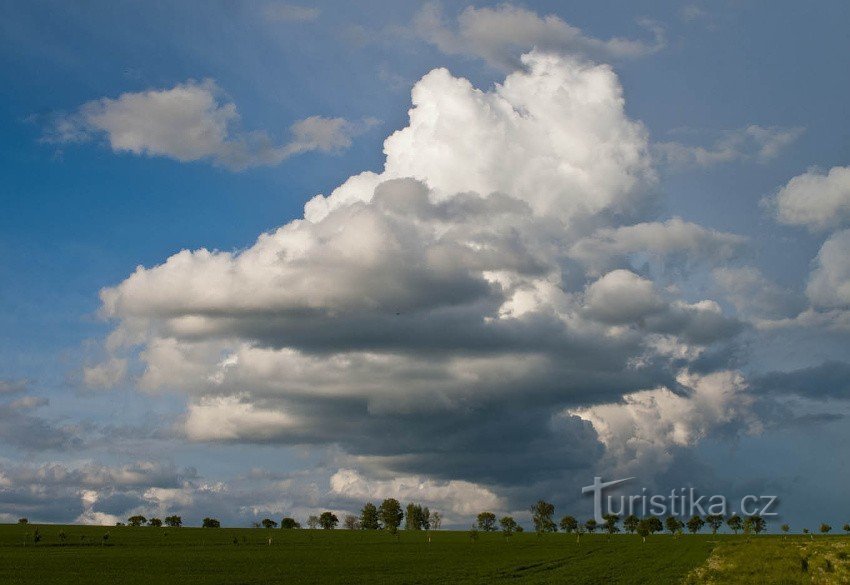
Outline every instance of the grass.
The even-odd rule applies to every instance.
[[[383,532],[242,529],[158,528],[59,526],[38,526],[42,541],[32,544],[33,526],[0,525],[0,583],[12,585],[93,583],[116,584],[230,584],[311,583],[561,583],[594,584],[640,583],[655,584],[681,583],[688,573],[708,559],[717,539],[704,535],[676,540],[658,534],[643,544],[638,536],[584,536],[578,545],[574,537],[562,534],[538,536],[524,532],[507,539],[498,534],[482,534],[472,543],[466,532],[433,531],[431,544],[421,532],[400,532],[398,539]],[[102,534],[109,533],[107,544],[102,546]],[[65,544],[60,541],[60,531],[66,534]]]
[[[707,563],[693,571],[686,580],[686,584],[715,584],[719,585],[754,584],[849,584],[850,578],[850,538],[843,536],[812,536],[793,535],[786,538],[781,536],[762,536],[750,539],[736,538],[722,539],[717,545]]]

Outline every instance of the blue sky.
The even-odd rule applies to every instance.
[[[88,4],[7,2],[0,9],[2,214],[0,218],[0,400],[0,519],[97,522],[173,510],[201,519],[210,507],[232,524],[250,523],[256,516],[358,510],[362,494],[393,492],[446,510],[449,521],[466,524],[474,500],[519,516],[538,497],[552,498],[562,511],[590,512],[577,490],[595,474],[637,473],[646,486],[691,485],[735,494],[754,487],[778,493],[791,524],[848,521],[845,461],[828,446],[846,440],[850,269],[843,260],[850,217],[847,4],[843,3],[729,2],[462,3],[273,3]],[[394,205],[426,188],[434,213],[453,216],[451,243],[430,233],[434,219],[387,227],[375,186],[388,179],[385,198]],[[258,236],[300,219],[317,193],[332,211],[311,215],[260,272],[251,260]],[[474,219],[438,206],[484,184],[531,209],[506,216],[489,192],[477,192],[488,212]],[[162,264],[180,250],[212,250],[215,267],[196,254],[180,266]],[[487,118],[503,103],[530,110],[530,120]],[[381,176],[340,196],[332,191],[364,170]],[[510,389],[488,381],[506,360],[516,360]],[[550,98],[541,80],[560,76],[570,98]],[[421,89],[420,120],[408,121],[413,84]],[[482,241],[507,255],[482,268]],[[433,259],[451,244],[449,256],[471,264],[449,268]],[[599,112],[570,87],[601,95]],[[490,331],[444,329],[451,323],[496,326]],[[437,419],[454,431],[431,445]],[[470,81],[490,107],[449,79]],[[172,342],[181,367],[155,351]],[[452,129],[438,123],[460,111],[470,112]],[[197,122],[216,130],[186,142]],[[646,231],[637,245],[625,235],[635,225]],[[480,156],[463,144],[485,135]],[[177,91],[199,102],[162,102]],[[39,484],[50,492],[50,503],[31,496]],[[499,90],[525,71],[520,90]],[[459,252],[470,239],[481,238],[468,258]],[[291,261],[317,241],[328,247]],[[644,307],[627,303],[653,288]],[[99,294],[113,290],[115,305],[106,306]],[[494,426],[506,434],[487,449]],[[670,219],[686,222],[673,239]],[[405,141],[383,142],[404,128]],[[451,78],[428,73],[446,67]]]

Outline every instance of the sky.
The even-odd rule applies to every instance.
[[[0,2],[0,171],[0,520],[113,524],[132,515],[180,515],[190,524],[212,515],[233,526],[330,510],[356,514],[366,501],[393,497],[441,511],[446,526],[468,526],[481,510],[510,515],[527,524],[531,502],[547,498],[561,514],[590,517],[593,502],[580,491],[595,478],[635,477],[625,490],[663,493],[685,487],[735,500],[746,494],[778,496],[773,528],[786,521],[795,529],[850,521],[848,456],[838,447],[850,440],[850,80],[847,4],[725,0],[718,2],[639,1],[490,3]]]

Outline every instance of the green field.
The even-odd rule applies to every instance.
[[[526,532],[506,539],[499,534],[481,534],[473,543],[466,532],[434,531],[428,544],[424,532],[400,532],[398,538],[384,532],[244,529],[157,528],[58,526],[39,526],[40,543],[31,542],[35,526],[1,525],[0,530],[0,584],[62,584],[85,583],[114,584],[153,584],[382,583],[654,583],[846,583],[848,563],[841,553],[845,546],[850,550],[850,540],[842,537],[817,537],[813,540],[796,537],[760,536],[747,543],[744,537],[699,535],[675,539],[667,535],[652,535],[644,545],[638,536],[583,536],[579,545],[574,536],[553,533],[540,537]],[[810,571],[802,573],[800,559],[808,554]],[[824,569],[829,557],[831,572]]]

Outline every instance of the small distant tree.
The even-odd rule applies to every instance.
[[[302,526],[293,518],[289,517],[284,517],[281,521],[280,525],[281,529],[288,529],[286,530],[298,529]]]
[[[606,533],[610,536],[619,531],[618,525],[619,519],[619,515],[611,514],[607,514],[603,516],[604,520],[603,527]]]
[[[439,512],[435,511],[435,512],[431,513],[430,524],[432,529],[439,530],[441,526],[442,520],[442,516]]]
[[[786,523],[787,524],[782,524],[780,528],[784,535],[784,539],[787,539],[787,535],[790,529],[790,526]]]
[[[574,516],[568,515],[562,518],[559,524],[561,530],[567,533],[571,533],[577,530],[578,526],[578,522]]]
[[[650,532],[654,534],[654,533],[661,532],[663,529],[662,523],[660,519],[654,516],[649,516],[647,519],[649,526]]]
[[[135,515],[128,518],[128,526],[138,527],[143,525],[148,521],[145,517],[141,515]]]
[[[363,508],[361,512],[360,521],[361,529],[368,530],[376,530],[380,528],[379,519],[379,515],[377,507],[373,503],[369,502]]]
[[[490,532],[498,530],[496,524],[497,520],[496,515],[490,512],[483,512],[478,514],[477,519],[477,523],[478,529],[484,532]]]
[[[850,533],[850,523],[845,523],[842,528],[845,532]]]
[[[739,515],[735,514],[727,519],[726,522],[727,526],[737,535],[739,531],[743,528],[743,520]]]
[[[154,527],[161,527],[163,524],[162,520],[158,518],[154,517],[154,518],[149,519],[148,524],[149,526]]]
[[[383,501],[378,511],[382,527],[386,530],[393,534],[397,531],[404,516],[400,503],[395,498],[388,498]]]
[[[766,528],[766,522],[763,517],[758,515],[754,515],[747,518],[748,523],[749,521],[751,531],[757,535],[764,531]]]
[[[595,519],[590,519],[585,522],[585,527],[586,531],[590,533],[594,533],[599,525]]]
[[[165,524],[170,527],[178,528],[182,526],[182,520],[181,516],[177,515],[173,515],[165,517]]]
[[[202,521],[202,528],[220,528],[221,526],[220,521],[214,518],[205,517]]]
[[[429,527],[429,519],[430,513],[427,507],[424,508],[418,504],[409,503],[406,510],[406,514],[405,529],[410,530],[427,530]]]
[[[515,532],[517,528],[517,524],[515,520],[510,516],[506,516],[501,518],[499,522],[503,533],[505,537],[510,537]]]
[[[820,526],[820,532],[823,534],[827,534],[831,531],[832,527],[829,524],[823,523]]]
[[[723,516],[718,514],[710,514],[705,517],[705,520],[711,530],[712,534],[716,535],[718,530],[722,527],[724,520]]]
[[[315,515],[311,515],[308,517],[307,524],[309,529],[316,529],[318,528],[320,524],[319,517]]]
[[[319,518],[319,523],[322,529],[328,530],[333,529],[338,525],[339,521],[337,516],[330,511],[326,511],[321,514]]]
[[[693,534],[695,534],[699,532],[705,524],[705,522],[699,515],[695,515],[690,519],[688,520],[686,524],[689,531]]]
[[[650,521],[647,519],[643,519],[638,522],[636,529],[637,534],[642,538],[642,542],[646,543],[646,539],[653,531],[651,530]]]
[[[352,530],[360,530],[360,522],[357,516],[349,514],[344,517],[343,521],[343,525],[345,529]]]
[[[28,520],[27,518],[22,518],[18,519],[18,524],[21,525],[27,525],[29,521]]]
[[[631,534],[635,533],[640,522],[640,520],[635,514],[631,514],[625,518],[623,522],[624,529]]]
[[[540,500],[531,507],[533,525],[538,535],[548,532],[553,532],[557,530],[556,525],[553,519],[555,509],[554,505],[543,500]]]
[[[675,535],[681,529],[683,525],[681,521],[677,518],[673,516],[668,516],[665,520],[665,526],[668,532],[669,531],[671,535]]]
[[[271,519],[267,518],[266,518],[261,521],[262,528],[270,529],[277,528],[278,524],[277,522]]]

